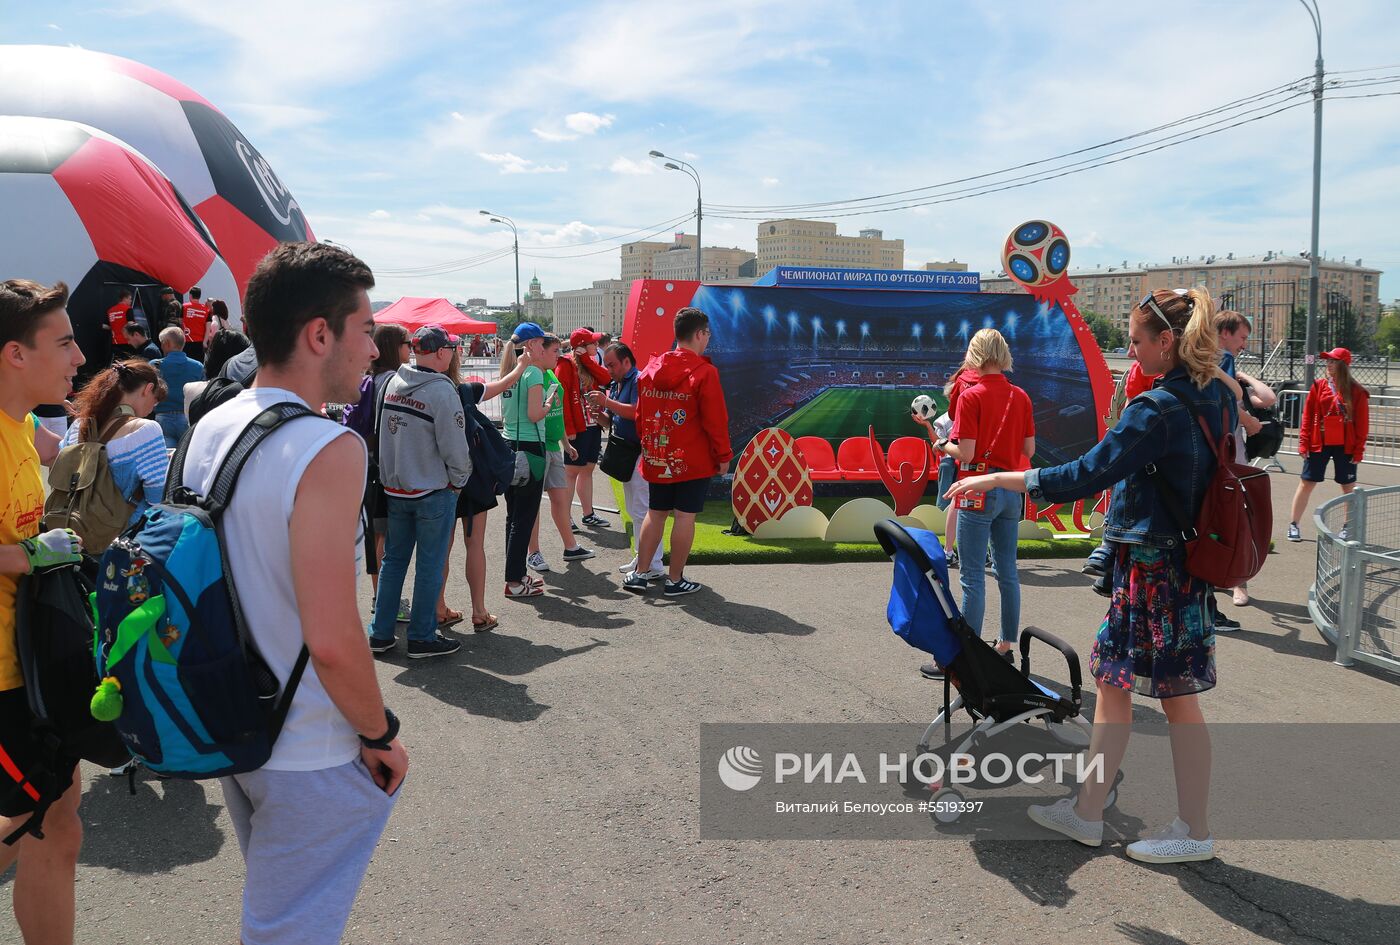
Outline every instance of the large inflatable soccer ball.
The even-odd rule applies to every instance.
[[[1070,257],[1069,244],[1063,230],[1048,221],[1032,220],[1017,226],[1006,238],[1002,255],[1003,267],[1010,277],[1027,288],[1049,284],[1061,278],[1068,268]]]
[[[72,291],[68,308],[78,342],[89,361],[86,373],[107,363],[111,339],[104,316],[122,286],[134,287],[136,299],[148,314],[157,309],[160,286],[167,285],[182,293],[198,283],[207,297],[229,300],[231,316],[239,310],[233,274],[216,251],[212,237],[175,187],[147,158],[112,136],[76,122],[36,117],[0,116],[0,202],[7,224],[0,232],[0,278],[28,278],[47,284],[64,280]]]
[[[279,242],[315,239],[299,206],[261,154],[219,110],[187,86],[151,68],[123,58],[76,48],[41,46],[0,46],[0,114],[39,116],[81,122],[114,136],[144,155],[172,181],[206,225],[241,289],[259,260]]]

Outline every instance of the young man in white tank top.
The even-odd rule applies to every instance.
[[[293,941],[339,943],[361,881],[407,770],[407,754],[397,736],[398,722],[384,705],[357,606],[356,589],[366,449],[358,434],[328,419],[314,416],[293,419],[266,438],[246,461],[223,519],[229,566],[252,638],[283,685],[304,643],[311,657],[271,757],[263,769],[223,779],[222,786],[247,868],[241,935],[244,945]],[[323,403],[352,401],[375,352],[368,288],[375,284],[368,268],[350,253],[328,244],[286,242],[265,256],[248,283],[243,315],[259,358],[254,386],[212,411],[194,428],[183,483],[198,494],[206,494],[219,464],[243,429],[265,408],[294,401],[316,411]]]

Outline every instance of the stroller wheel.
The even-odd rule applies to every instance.
[[[943,788],[935,793],[930,800],[931,808],[931,813],[935,821],[941,824],[952,824],[958,820],[962,812],[961,803],[964,799],[960,792],[952,788]]]

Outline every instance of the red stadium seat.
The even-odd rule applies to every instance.
[[[842,442],[837,452],[837,462],[843,479],[850,481],[880,481],[880,476],[877,470],[868,439],[864,437],[850,437]]]
[[[886,462],[891,471],[898,471],[902,462],[908,462],[916,474],[923,466],[924,457],[928,455],[930,446],[926,438],[907,436],[897,438],[886,450]],[[929,468],[934,469],[937,465],[930,457]]]
[[[841,477],[830,441],[823,438],[814,436],[803,436],[796,439],[796,447],[803,457],[813,481],[838,481]]]

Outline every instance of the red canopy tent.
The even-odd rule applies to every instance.
[[[373,315],[375,323],[390,323],[402,325],[411,332],[427,325],[439,325],[454,335],[479,334],[496,334],[497,328],[496,323],[476,320],[463,313],[447,300],[443,298],[404,297]]]

